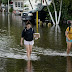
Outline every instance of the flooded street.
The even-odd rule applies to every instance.
[[[27,58],[26,51],[25,47],[21,47],[20,44],[21,33],[25,25],[23,23],[22,25],[21,17],[19,16],[15,16],[12,14],[9,15],[5,14],[0,14],[0,72],[72,72],[72,50],[69,55],[70,56],[67,56],[66,51],[66,45],[65,30],[67,26],[63,25],[62,27],[62,25],[58,26],[60,25],[54,26],[54,25],[50,27],[45,27],[47,26],[41,27],[40,25],[39,30],[41,37],[41,38],[37,40],[35,40],[35,45],[34,43],[33,50],[31,56],[31,61],[28,61]],[[34,25],[33,27],[36,32],[36,26]]]

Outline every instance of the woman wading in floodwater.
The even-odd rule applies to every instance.
[[[71,26],[70,26],[67,28],[65,33],[66,37],[67,47],[67,54],[69,54],[71,47],[72,43],[72,21],[70,22],[71,24]]]
[[[31,52],[32,52],[32,48],[34,43],[33,36],[34,31],[32,27],[30,22],[28,21],[26,25],[26,28],[22,31],[21,42],[21,46],[23,46],[23,41],[24,39],[24,44],[26,48],[27,52],[28,59],[30,60]]]

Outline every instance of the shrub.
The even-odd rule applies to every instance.
[[[9,12],[13,12],[13,8],[11,8],[10,7]]]

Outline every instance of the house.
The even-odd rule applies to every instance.
[[[14,10],[23,9],[23,0],[12,0],[13,4],[13,8]]]
[[[33,6],[33,10],[37,10],[37,9],[40,10],[40,7],[43,7],[44,5],[46,5],[45,0],[30,0],[30,2],[29,2],[29,0],[12,0],[13,3],[13,8],[14,10],[24,10],[25,11],[25,10],[31,11]],[[50,6],[50,3],[52,2],[52,0],[47,0],[47,1]],[[32,7],[31,7],[32,4]],[[31,3],[30,3],[31,2]],[[44,3],[43,2],[44,2]]]

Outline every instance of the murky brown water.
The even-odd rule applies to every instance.
[[[26,53],[26,49],[24,47],[20,47],[20,41],[21,33],[24,27],[23,23],[22,25],[21,17],[17,16],[15,16],[11,14],[9,16],[6,14],[0,14],[0,72],[72,72],[72,51],[70,52],[70,56],[67,56],[66,51],[66,44],[65,37],[64,33],[67,26],[53,26],[49,27],[43,26],[45,27],[39,27],[39,31],[41,35],[41,38],[40,39],[35,41],[35,45],[34,45],[32,54],[31,55],[31,61],[28,61],[27,58]],[[37,27],[33,26],[35,30],[36,32],[36,28]]]

